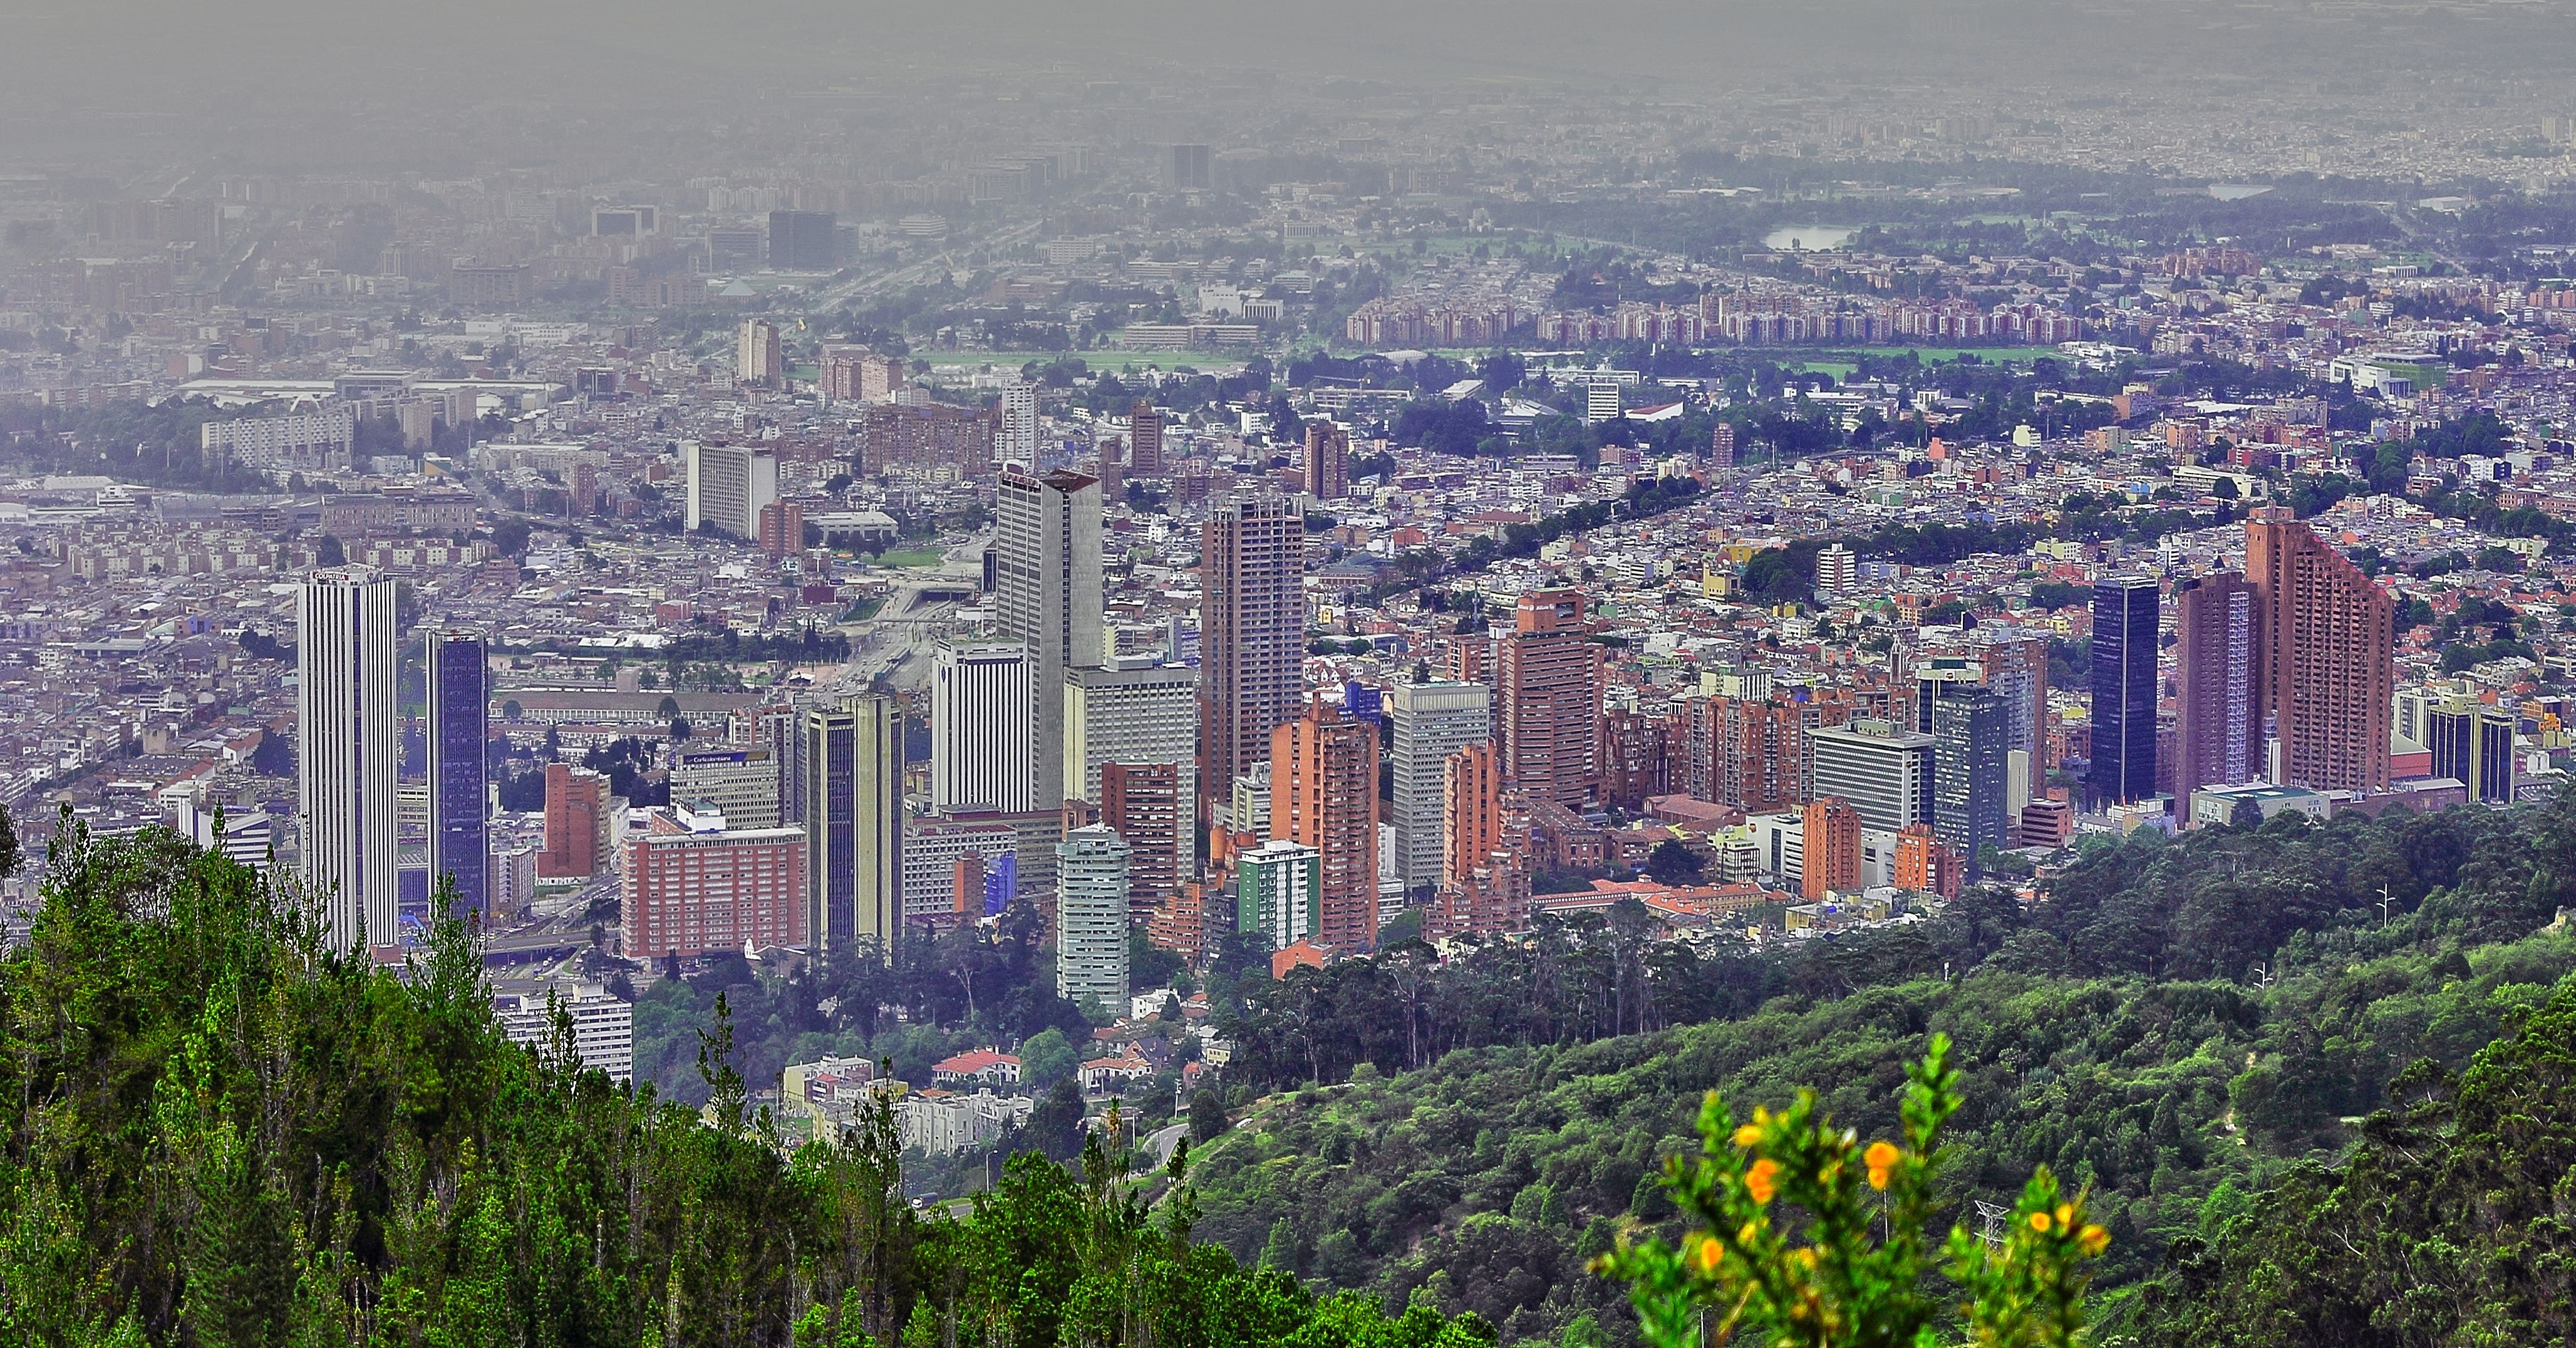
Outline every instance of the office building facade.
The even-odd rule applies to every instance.
[[[1395,685],[1387,695],[1387,715],[1391,721],[1392,815],[1396,870],[1408,889],[1443,881],[1443,814],[1449,756],[1471,746],[1490,743],[1492,691],[1484,684],[1441,681]]]
[[[1066,471],[1039,474],[1010,468],[1001,474],[995,550],[995,609],[1001,634],[1025,648],[1033,711],[1031,741],[1035,809],[1060,807],[1064,781],[1064,688],[1068,670],[1102,666],[1104,653],[1104,599],[1100,490],[1095,478]]]
[[[2090,661],[2091,694],[2089,796],[2097,805],[2124,804],[2148,799],[2156,795],[2159,594],[2157,581],[2150,577],[2110,577],[2097,581],[2092,595]]]
[[[687,957],[752,948],[808,945],[807,837],[794,828],[733,829],[719,811],[677,804],[647,811],[644,826],[626,831],[620,857],[624,953],[637,958]]]
[[[1981,874],[1980,849],[2009,847],[2012,816],[2007,806],[2008,715],[2003,699],[1980,681],[1934,680],[1918,685],[1933,742],[1934,782],[1932,827],[1939,838],[1957,850],[1971,879]]]
[[[1194,869],[1198,843],[1198,671],[1182,665],[1159,665],[1147,657],[1112,657],[1105,668],[1074,668],[1065,673],[1064,797],[1100,802],[1104,767],[1111,762],[1174,765],[1179,783],[1178,841],[1187,869]]]
[[[1861,849],[1862,815],[1846,801],[1828,796],[1814,800],[1805,805],[1801,837],[1800,876],[1802,897],[1813,903],[1832,893],[1854,892],[1863,888]]]
[[[808,841],[807,934],[817,951],[873,950],[890,961],[900,934],[903,907],[903,721],[899,703],[889,696],[855,696],[840,706],[808,708],[803,718],[799,763],[803,783],[800,795]]]
[[[2459,780],[2467,789],[2468,800],[2492,804],[2510,803],[2514,798],[2516,769],[2514,746],[2516,719],[2512,712],[2463,696],[2427,709],[2423,717],[2433,776]]]
[[[1023,811],[1039,808],[1032,674],[1026,648],[1014,642],[941,640],[934,649],[931,696],[931,783],[933,811]]]
[[[1845,726],[1820,728],[1807,733],[1812,755],[1813,794],[1816,799],[1835,798],[1849,807],[1867,829],[1894,835],[1910,824],[1933,822],[1935,767],[1934,741],[1930,735],[1902,731],[1886,720],[1858,717]]]
[[[331,940],[345,951],[367,944],[390,945],[397,940],[398,635],[395,582],[370,566],[351,566],[314,572],[301,585],[298,613],[298,799],[305,893],[322,914]]]
[[[487,912],[490,899],[488,821],[489,664],[487,638],[476,628],[434,629],[427,637],[427,690],[426,764],[429,789],[428,856],[433,891],[443,880],[452,884],[457,916]]]
[[[1164,421],[1162,412],[1150,402],[1139,400],[1131,407],[1127,463],[1130,475],[1139,478],[1161,478],[1168,472],[1163,441]]]
[[[761,448],[688,442],[683,445],[687,475],[687,504],[685,526],[692,533],[704,527],[744,541],[758,540],[762,511],[777,500],[777,460],[774,452]]]
[[[2258,779],[2264,770],[2262,727],[2258,712],[2259,632],[2258,598],[2241,573],[2225,572],[2176,583],[2175,660],[2178,713],[2171,786],[2186,819],[2189,794],[2207,785],[2239,785]]]

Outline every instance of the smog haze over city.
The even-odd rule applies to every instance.
[[[1701,1348],[1715,1341],[2247,1348],[2568,1340],[2576,947],[2576,131],[2576,0],[1708,0],[441,2],[18,0],[0,20],[0,1101],[0,1346],[477,1343],[932,1348]]]

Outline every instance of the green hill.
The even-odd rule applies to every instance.
[[[748,1117],[727,1015],[702,1034],[706,1116],[579,1068],[566,1017],[542,1052],[507,1044],[492,1019],[475,944],[453,923],[398,976],[328,950],[307,910],[245,869],[163,830],[92,840],[66,817],[30,942],[1,957],[0,1348],[85,1345],[281,1348],[315,1345],[787,1345],[953,1344],[1382,1345],[1386,1348],[1477,1348],[1491,1329],[1420,1306],[1392,1319],[1369,1297],[1318,1298],[1278,1271],[1245,1271],[1219,1246],[1191,1240],[1186,1192],[1149,1211],[1095,1138],[1078,1173],[1025,1154],[962,1216],[917,1214],[904,1200],[890,1109],[838,1139],[783,1153],[765,1117]]]
[[[2114,1234],[2097,1295],[2109,1335],[2201,1324],[2219,1287],[2237,1296],[2300,1231],[2302,1206],[2324,1202],[2346,1160],[2427,1109],[2454,1109],[2452,1083],[2490,1043],[2535,1023],[2554,986],[2576,1003],[2576,936],[2549,918],[2576,860],[2565,807],[2215,832],[2177,844],[2133,839],[2079,865],[2057,904],[2018,929],[1971,934],[1936,926],[1794,957],[1776,979],[1813,988],[1818,965],[1854,974],[1842,995],[1789,991],[1735,1018],[1579,1043],[1505,1043],[1457,1048],[1415,1072],[1388,1071],[1407,1052],[1400,1015],[1353,1004],[1368,975],[1298,975],[1246,1019],[1256,1042],[1303,997],[1327,1023],[1299,1040],[1356,1060],[1337,1081],[1268,1094],[1202,1155],[1203,1235],[1331,1286],[1374,1289],[1399,1300],[1421,1287],[1502,1327],[1504,1340],[1626,1338],[1632,1323],[1615,1292],[1583,1270],[1623,1226],[1671,1216],[1652,1176],[1687,1145],[1702,1093],[1717,1088],[1742,1109],[1813,1085],[1837,1119],[1870,1137],[1892,1131],[1903,1065],[1936,1029],[1954,1038],[1968,1106],[1956,1120],[1942,1223],[1971,1215],[1972,1199],[2009,1202],[2039,1162],[2093,1193],[2093,1210]],[[2189,981],[2082,970],[2118,960],[2193,971]],[[2576,1139],[2576,1112],[2555,1105],[2529,1125],[2546,1137]],[[1744,981],[1737,959],[1694,965],[1696,974]],[[1950,980],[1906,974],[1947,959],[1969,971]],[[2272,1311],[2342,1325],[2330,1307]],[[2292,1235],[2261,1242],[2247,1212]],[[1330,1019],[1379,1019],[1375,1037]],[[1524,958],[1495,956],[1500,980]],[[2463,1239],[2432,1226],[2418,1242]]]

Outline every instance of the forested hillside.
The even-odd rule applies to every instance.
[[[2054,901],[2027,914],[1988,900],[1916,929],[1825,944],[1756,970],[1750,956],[1640,955],[1632,980],[1573,976],[1623,965],[1611,928],[1556,932],[1527,950],[1478,956],[1507,981],[1481,988],[1403,954],[1294,976],[1256,998],[1245,1022],[1248,1068],[1286,1089],[1246,1104],[1243,1123],[1204,1154],[1205,1235],[1333,1286],[1432,1291],[1501,1325],[1505,1340],[1628,1335],[1627,1308],[1582,1266],[1631,1218],[1653,1223],[1671,1215],[1651,1175],[1691,1142],[1689,1123],[1711,1087],[1741,1107],[1814,1085],[1837,1118],[1869,1135],[1891,1130],[1903,1065],[1936,1029],[1954,1038],[1966,1082],[1942,1222],[1979,1197],[2008,1202],[2038,1162],[2094,1192],[2094,1210],[2113,1234],[2100,1285],[2110,1334],[2232,1318],[2213,1292],[2272,1286],[2255,1273],[2303,1253],[2306,1210],[2334,1203],[2361,1229],[2382,1221],[2393,1192],[2420,1198],[2436,1174],[2469,1173],[2496,1160],[2411,1160],[2399,1175],[2373,1147],[2450,1132],[2477,1104],[2455,1074],[2520,1107],[2535,1138],[2507,1148],[2563,1175],[2576,1131],[2564,1086],[2503,1085],[2541,1060],[2502,1054],[2481,1076],[2470,1064],[2491,1041],[2522,1029],[2576,967],[2576,939],[2554,915],[2576,884],[2569,806],[2204,831],[2178,843],[2137,836],[2094,853],[2057,881]],[[1553,994],[1585,986],[1638,1007],[1702,998],[1717,1020],[1598,1040],[1547,1016]],[[2333,1284],[2362,1325],[2400,1253],[2379,1246]],[[1416,1071],[1401,1070],[1423,1039],[1460,1048]],[[2417,1243],[2441,1236],[2438,1206],[2416,1214]],[[2513,1191],[2526,1208],[2550,1193],[2545,1177]],[[2352,1181],[2331,1170],[2365,1136]],[[2315,1305],[2266,1313],[2325,1316]]]
[[[163,831],[92,841],[74,825],[56,848],[31,942],[0,958],[0,1239],[0,1347],[338,1345],[857,1345],[1276,1344],[1475,1348],[1491,1329],[1419,1307],[1389,1319],[1372,1297],[1317,1298],[1280,1271],[1245,1271],[1221,1247],[1192,1241],[1188,1192],[1118,1184],[1123,1167],[1094,1143],[1077,1173],[1025,1155],[963,1216],[918,1214],[903,1201],[890,1114],[880,1108],[869,1127],[783,1155],[765,1118],[746,1116],[729,1023],[720,1018],[701,1042],[710,1103],[704,1116],[577,1069],[567,1018],[542,1054],[502,1040],[480,984],[481,955],[453,925],[401,978],[326,951],[310,914],[239,866]]]

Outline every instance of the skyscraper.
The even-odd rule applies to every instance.
[[[1213,508],[1203,529],[1201,571],[1201,798],[1230,801],[1236,778],[1270,756],[1272,730],[1295,717],[1301,685],[1305,611],[1302,584],[1302,520],[1281,497],[1227,500]]]
[[[934,647],[931,719],[932,807],[935,812],[980,811],[1022,812],[1039,808],[1031,672],[1026,649],[1017,643],[943,639]]]
[[[1390,693],[1392,788],[1397,870],[1408,888],[1442,882],[1444,792],[1448,758],[1464,748],[1489,743],[1491,690],[1480,683],[1428,682],[1396,685]]]
[[[431,631],[427,645],[427,772],[430,791],[429,864],[433,890],[441,877],[452,879],[459,914],[488,912],[488,797],[489,683],[487,642],[479,629],[453,628]]]
[[[1099,824],[1070,831],[1055,849],[1058,875],[1057,979],[1059,996],[1114,1014],[1126,1006],[1128,990],[1130,848],[1113,830]]]
[[[1302,485],[1306,492],[1320,500],[1337,500],[1347,494],[1349,478],[1349,444],[1347,431],[1338,424],[1323,419],[1306,423]]]
[[[1698,797],[1755,814],[1783,811],[1804,798],[1807,752],[1798,709],[1789,703],[1766,698],[1718,697],[1689,699],[1683,706],[1683,760],[1680,784]]]
[[[2281,784],[2323,790],[2385,791],[2390,781],[2389,748],[2394,687],[2394,598],[2285,509],[2270,507],[2254,510],[2247,521],[2247,581],[2257,596],[2260,712],[2270,718]]]
[[[994,453],[1005,465],[1016,465],[1033,474],[1039,467],[1040,448],[1036,384],[1015,380],[1003,387],[1000,395]]]
[[[1179,792],[1176,837],[1184,872],[1194,870],[1198,844],[1197,671],[1182,665],[1159,665],[1147,657],[1111,657],[1106,668],[1068,670],[1065,679],[1065,734],[1063,794],[1069,799],[1102,801],[1104,766],[1109,763],[1170,764],[1175,768]]]
[[[900,704],[888,696],[855,696],[840,706],[810,708],[805,712],[798,758],[803,777],[801,795],[807,839],[807,935],[818,951],[841,951],[873,942],[880,956],[890,960],[901,928],[903,878],[903,729]]]
[[[1850,892],[1862,888],[1861,833],[1863,818],[1851,805],[1835,797],[1822,797],[1805,805],[1802,834],[1802,897],[1811,902],[1823,899],[1830,892]]]
[[[704,444],[692,441],[684,444],[687,475],[686,528],[694,532],[705,526],[739,539],[755,540],[760,536],[761,511],[777,500],[777,460],[774,451],[756,447]]]
[[[835,269],[837,253],[837,221],[835,212],[781,210],[770,212],[768,219],[768,259],[771,269],[783,271],[826,272]]]
[[[1271,951],[1316,935],[1321,891],[1321,857],[1316,848],[1296,842],[1276,839],[1238,858],[1236,873],[1236,929],[1245,936],[1258,933]]]
[[[2090,654],[2091,706],[2091,762],[2087,790],[2095,804],[2120,804],[2148,799],[2156,794],[2159,593],[2153,577],[2105,577],[2094,586]]]
[[[2241,785],[2259,778],[2264,768],[2257,679],[2259,667],[2259,619],[2256,594],[2240,573],[2226,572],[2180,581],[2176,587],[2176,668],[2178,719],[2171,787],[2187,819],[2189,794],[2207,785]]]
[[[1971,879],[1980,873],[1979,851],[1983,846],[2007,847],[2012,820],[2006,806],[2008,735],[2006,708],[2001,698],[1981,682],[1927,679],[1920,685],[1933,742],[1934,777],[1932,825],[1939,838],[1957,850]]]
[[[395,583],[370,566],[351,566],[313,572],[300,592],[298,636],[298,785],[304,881],[309,898],[319,906],[332,940],[345,950],[367,943],[389,945],[397,940],[397,631]]]
[[[1515,614],[1515,630],[1502,642],[1499,681],[1502,692],[1504,764],[1512,785],[1530,796],[1578,807],[1597,797],[1596,739],[1602,703],[1601,650],[1584,632],[1585,598],[1578,590],[1539,590],[1521,594]]]
[[[1137,400],[1131,409],[1128,460],[1129,475],[1138,478],[1160,478],[1167,472],[1163,443],[1163,415],[1150,401]]]
[[[559,761],[547,764],[544,772],[543,847],[537,862],[538,875],[547,878],[578,878],[592,876],[611,860],[605,853],[609,830],[607,777]]]
[[[1303,716],[1274,729],[1272,750],[1271,839],[1304,843],[1319,850],[1321,870],[1317,939],[1342,951],[1357,953],[1374,949],[1377,932],[1377,818],[1378,740],[1373,726],[1341,717],[1335,707],[1317,698]]]
[[[1161,159],[1163,185],[1170,190],[1201,190],[1213,187],[1211,147],[1204,144],[1171,144],[1164,147]]]
[[[2433,776],[2457,779],[2466,787],[2468,800],[2493,804],[2508,803],[2514,799],[2515,782],[2514,733],[2517,720],[2512,713],[2469,697],[2458,697],[2426,710],[2424,718]]]
[[[1150,918],[1155,908],[1173,898],[1180,880],[1180,781],[1178,769],[1171,761],[1155,763],[1108,763],[1103,767],[1099,822],[1116,833],[1130,848],[1129,896],[1132,918],[1140,925]]]
[[[1821,727],[1806,734],[1812,753],[1812,789],[1816,799],[1834,798],[1849,807],[1867,829],[1893,835],[1912,823],[1932,823],[1935,776],[1934,740],[1928,735],[1904,732],[1888,721],[1860,717],[1841,727]]]
[[[745,319],[738,332],[736,378],[739,383],[769,387],[781,382],[783,365],[782,346],[777,326],[767,319]]]
[[[1001,474],[995,557],[995,601],[1001,633],[1025,647],[1033,718],[1031,733],[1034,809],[1054,809],[1062,803],[1065,680],[1068,669],[1101,667],[1104,653],[1104,601],[1100,490],[1096,479],[1063,470],[1040,475],[1008,468]]]
[[[1477,869],[1490,865],[1495,853],[1505,850],[1503,777],[1497,753],[1489,742],[1479,742],[1462,748],[1444,761],[1441,885],[1448,889],[1471,888]]]

